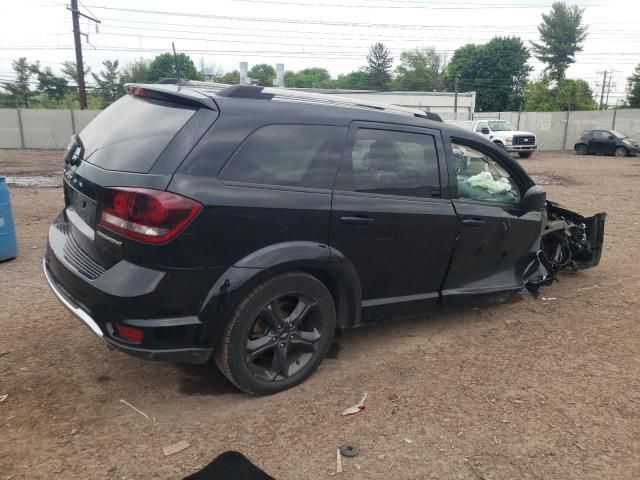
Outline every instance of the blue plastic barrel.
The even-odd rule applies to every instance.
[[[4,176],[0,176],[0,261],[8,260],[17,256],[17,244],[14,224],[8,187]]]

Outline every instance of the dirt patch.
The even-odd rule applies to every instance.
[[[570,275],[542,290],[541,298],[513,297],[510,302],[449,312],[345,332],[318,371],[301,386],[273,396],[257,398],[238,393],[213,366],[184,366],[139,360],[108,349],[76,321],[49,292],[40,269],[49,224],[63,204],[61,188],[11,188],[20,252],[17,259],[0,264],[0,395],[9,395],[0,404],[0,479],[177,479],[197,470],[226,449],[239,450],[277,479],[334,479],[336,447],[350,441],[361,447],[358,457],[343,460],[343,479],[395,478],[400,479],[552,479],[637,479],[640,468],[640,208],[638,180],[622,173],[636,160],[539,153],[521,164],[531,173],[573,179],[575,183],[545,185],[549,198],[587,215],[608,211],[604,254],[600,267]],[[340,413],[368,392],[366,413],[344,418]],[[162,448],[184,439],[191,447],[168,458],[163,455]],[[60,165],[60,152],[38,152],[42,160],[48,155],[55,171]],[[6,172],[6,158],[25,153],[0,151],[0,171]],[[158,421],[154,423],[122,403],[122,398]],[[26,162],[26,175],[43,167]]]
[[[553,174],[532,174],[531,177],[536,184],[544,186],[549,185],[556,185],[565,186],[575,184],[575,181],[565,177]]]

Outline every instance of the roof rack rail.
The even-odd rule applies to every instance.
[[[383,112],[410,116],[443,122],[440,116],[434,113],[425,111],[415,108],[409,108],[395,105],[349,98],[336,95],[331,95],[279,88],[250,85],[232,85],[210,82],[181,80],[180,85],[204,89],[207,93],[215,96],[231,98],[257,99],[315,103],[342,107],[353,108],[371,109]],[[164,79],[157,83],[177,83],[177,79]]]

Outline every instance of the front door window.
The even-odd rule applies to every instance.
[[[474,148],[453,142],[452,144],[455,160],[459,194],[459,198],[485,202],[507,204],[519,204],[521,196],[517,184],[507,171],[498,164],[494,159]]]

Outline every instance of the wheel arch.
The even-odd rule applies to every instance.
[[[222,333],[229,317],[238,303],[254,287],[272,276],[291,271],[301,271],[312,275],[324,284],[331,294],[335,304],[337,317],[337,327],[342,328],[354,326],[360,323],[361,309],[361,288],[359,279],[351,262],[338,251],[321,243],[304,242],[285,242],[269,246],[252,253],[237,262],[219,277],[203,301],[199,315],[203,323],[202,342],[208,344],[215,343]]]

